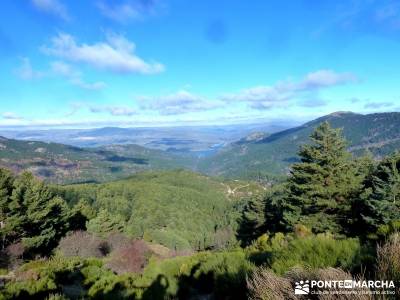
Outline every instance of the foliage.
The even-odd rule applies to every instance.
[[[44,299],[54,294],[63,294],[63,287],[72,283],[79,278],[79,270],[88,266],[95,265],[101,265],[98,261],[89,260],[83,261],[77,258],[70,258],[66,259],[61,257],[57,257],[49,260],[41,260],[33,261],[24,265],[15,272],[15,279],[7,283],[3,292],[5,299],[29,299],[33,298],[38,299]]]
[[[24,246],[30,254],[39,253],[46,253],[57,245],[58,241],[69,229],[71,224],[70,222],[74,216],[63,199],[54,194],[43,182],[37,180],[29,173],[24,173],[16,177],[12,177],[7,171],[0,171],[0,178],[2,196],[0,204],[0,209],[2,217],[0,231],[2,239],[2,245],[3,249],[8,245],[22,242]]]
[[[340,130],[332,129],[328,123],[324,122],[315,130],[311,136],[313,143],[309,145],[303,145],[299,153],[301,158],[301,162],[294,164],[288,180],[288,196],[284,205],[285,211],[283,215],[284,220],[288,228],[292,230],[296,224],[303,224],[310,228],[316,233],[329,231],[334,233],[343,232],[342,228],[343,220],[339,217],[347,215],[351,202],[352,195],[359,189],[360,181],[355,175],[355,169],[350,160],[350,156],[346,149],[346,145],[345,141],[341,136]]]
[[[94,184],[74,185],[59,189],[59,193],[65,197],[69,203],[73,204],[84,201],[97,211],[97,216],[86,223],[89,231],[105,236],[113,231],[122,232],[136,238],[162,244],[172,249],[177,250],[193,249],[198,250],[233,246],[236,244],[235,233],[239,215],[237,203],[241,200],[231,200],[227,194],[225,185],[218,180],[209,178],[192,172],[182,171],[156,172],[142,173],[127,179],[103,184]]]
[[[76,231],[70,233],[66,236],[61,239],[57,249],[58,249],[63,256],[68,257],[80,257],[84,258],[93,257],[102,257],[106,255],[109,251],[108,245],[105,241],[98,237],[85,231]]]
[[[376,238],[390,233],[390,227],[396,227],[396,221],[400,221],[400,152],[396,152],[382,160],[366,177],[363,183],[363,187],[353,205],[353,214],[351,219],[355,221],[353,230],[358,234],[363,234],[363,232],[368,232],[370,238]]]
[[[291,235],[277,234],[270,239],[265,236],[259,239],[258,243],[246,249],[238,249],[230,251],[201,252],[188,256],[182,256],[159,260],[155,257],[143,256],[145,248],[137,244],[132,244],[126,248],[120,248],[112,255],[103,259],[104,263],[95,259],[84,259],[76,257],[56,257],[50,260],[37,261],[26,264],[16,271],[16,279],[6,284],[5,291],[9,298],[28,297],[44,297],[51,294],[60,293],[66,296],[71,296],[73,292],[78,290],[81,298],[93,299],[163,299],[167,297],[183,299],[188,299],[202,295],[222,299],[246,299],[247,295],[246,279],[255,270],[256,264],[269,266],[278,274],[283,274],[295,266],[312,267],[339,267],[345,269],[353,269],[358,263],[357,257],[360,251],[360,246],[357,240],[352,239],[342,240],[336,240],[329,236],[321,235],[316,236],[312,235],[306,238],[297,238]],[[125,273],[118,275],[107,269],[116,267],[115,271]],[[265,254],[261,260],[254,259],[257,254]],[[148,265],[143,268],[144,257],[148,261]],[[132,265],[133,269],[128,270]]]
[[[315,237],[310,237],[291,240],[286,246],[272,254],[270,261],[271,268],[278,274],[282,274],[292,267],[297,266],[308,266],[314,268],[321,268],[330,266],[335,267],[340,267],[346,269],[357,267],[361,264],[361,248],[358,240],[354,239],[335,240],[328,235],[318,235]]]
[[[335,239],[332,235],[328,234],[308,235],[304,237],[297,237],[293,234],[285,235],[278,233],[271,238],[265,234],[257,239],[247,250],[249,254],[249,258],[257,264],[265,264],[273,270],[277,274],[283,274],[293,267],[309,267],[313,268],[338,267],[348,270],[352,270],[357,268],[367,260],[369,249],[361,246],[359,240],[351,238],[345,239]]]
[[[140,273],[144,268],[147,263],[148,257],[150,253],[149,249],[146,243],[142,240],[131,241],[127,246],[121,246],[112,252],[110,258],[108,258],[106,266],[116,273],[119,274],[130,272],[131,273]]]
[[[98,212],[97,216],[88,221],[86,227],[88,231],[96,234],[100,236],[105,237],[112,233],[121,232],[125,227],[125,223],[124,218],[120,215],[114,215],[110,213],[105,209],[102,209]]]
[[[283,212],[284,214],[283,206],[284,200],[287,196],[287,188],[285,183],[279,183],[267,189],[262,197],[254,197],[249,200],[242,210],[242,217],[240,220],[238,231],[238,237],[242,243],[242,245],[248,245],[257,238],[266,232],[270,232],[272,233],[286,230],[283,224]]]
[[[266,206],[265,199],[260,197],[253,197],[247,202],[242,212],[242,216],[240,222],[240,227],[238,235],[243,244],[243,245],[247,245],[253,240],[259,236],[266,231],[266,224],[265,208]]]

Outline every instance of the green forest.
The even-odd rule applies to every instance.
[[[310,143],[299,145],[298,158],[291,166],[287,175],[262,181],[228,180],[223,178],[211,177],[185,170],[142,172],[121,180],[99,183],[60,185],[46,183],[27,172],[16,174],[6,169],[0,169],[0,299],[278,299],[332,299],[317,295],[305,298],[293,294],[293,284],[301,278],[328,280],[360,278],[400,281],[400,152],[394,152],[377,158],[368,152],[353,156],[341,129],[335,129],[327,122],[323,122],[310,134]],[[345,299],[372,299],[370,295],[361,295]],[[388,295],[386,299],[396,299],[395,295]]]

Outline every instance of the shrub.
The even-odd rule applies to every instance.
[[[189,275],[180,277],[180,284],[181,288],[179,296],[184,299],[190,298],[190,296],[194,296],[193,291],[197,291],[197,294],[213,294],[216,299],[245,299],[246,293],[246,276],[253,270],[254,266],[246,258],[246,254],[242,250],[211,253],[207,255],[198,256],[198,262],[191,265],[189,269]]]
[[[189,241],[184,238],[182,233],[177,230],[172,230],[165,229],[161,230],[149,230],[145,232],[144,237],[145,240],[151,242],[156,242],[165,246],[175,251],[188,250],[192,249],[192,247],[189,242]]]
[[[23,255],[24,254],[26,249],[21,241],[10,245],[6,248],[6,252],[5,254],[7,258],[9,267],[14,268],[18,266],[22,263]]]
[[[6,248],[7,253],[10,257],[17,258],[22,258],[23,254],[24,254],[25,248],[22,242],[18,242],[10,245]]]
[[[95,259],[83,260],[77,257],[71,258],[67,258],[59,256],[46,260],[36,260],[25,264],[15,271],[15,279],[6,283],[4,291],[5,299],[48,299],[66,299],[58,297],[62,290],[66,297],[70,298],[65,287],[75,285],[79,282],[86,284],[83,279],[80,270],[95,266],[102,266],[101,262]],[[101,274],[99,271],[97,274]]]
[[[296,224],[294,227],[294,233],[296,237],[304,237],[309,236],[311,235],[311,231],[307,226],[300,224]]]
[[[149,253],[149,249],[146,244],[143,240],[136,240],[125,246],[113,251],[106,266],[116,273],[119,274],[130,272],[137,273],[142,272],[147,262],[148,255]]]
[[[85,258],[88,257],[102,257],[106,255],[109,251],[107,243],[103,240],[85,231],[76,231],[69,234],[65,237],[61,239],[58,248],[63,255],[67,257],[72,257],[77,256]]]
[[[272,245],[271,255],[269,259],[269,264],[273,271],[278,274],[282,274],[295,266],[299,266],[315,268],[336,267],[340,267],[349,270],[358,267],[361,263],[361,247],[358,239],[347,239],[335,240],[332,236],[324,234],[303,238],[296,238],[288,241],[287,244],[281,243],[281,247]]]
[[[110,234],[107,239],[107,244],[109,248],[110,253],[111,252],[119,249],[128,247],[131,244],[132,240],[128,237],[125,235],[121,233],[116,232],[111,234]]]

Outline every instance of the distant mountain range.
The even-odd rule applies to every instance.
[[[79,147],[96,147],[119,144],[134,144],[153,149],[163,150],[171,152],[192,152],[201,156],[239,139],[253,132],[258,131],[273,133],[298,125],[292,121],[291,123],[283,122],[269,122],[253,124],[245,124],[218,126],[199,126],[165,127],[131,128],[108,127],[104,128],[86,129],[60,129],[38,130],[5,130],[0,129],[0,135],[11,139],[37,141],[59,143]]]
[[[17,171],[28,170],[50,182],[65,183],[91,181],[102,182],[120,178],[146,170],[187,168],[210,175],[232,178],[249,179],[267,175],[283,175],[287,173],[290,165],[298,160],[297,153],[300,145],[309,142],[309,136],[315,127],[327,120],[334,128],[343,128],[343,132],[349,143],[349,150],[358,155],[368,150],[378,157],[400,149],[400,113],[380,113],[364,115],[347,112],[336,112],[296,127],[273,133],[274,129],[269,125],[248,125],[244,127],[228,126],[221,128],[205,127],[197,128],[163,128],[158,131],[154,128],[148,129],[126,128],[105,128],[89,130],[48,131],[7,133],[21,139],[42,139],[67,140],[70,145],[75,139],[79,139],[84,148],[56,143],[20,140],[0,137],[0,165]],[[129,140],[139,140],[148,147],[131,144]],[[122,138],[130,135],[130,139]],[[54,133],[61,133],[61,137]],[[268,127],[269,132],[264,131]]]
[[[217,154],[205,158],[198,164],[198,170],[207,174],[235,178],[253,178],[265,174],[284,174],[288,172],[290,164],[298,160],[297,153],[300,145],[309,142],[309,136],[315,128],[323,121],[328,121],[334,128],[343,128],[343,133],[349,143],[349,150],[358,155],[368,150],[378,157],[400,149],[400,113],[379,113],[364,115],[347,112],[336,112],[312,121],[300,126],[269,135],[254,134],[240,140],[220,150]]]

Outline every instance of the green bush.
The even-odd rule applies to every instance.
[[[281,235],[273,238],[270,243],[270,247],[266,261],[270,268],[277,274],[283,274],[290,269],[297,266],[300,267],[323,268],[328,267],[339,267],[346,270],[350,270],[358,267],[361,263],[363,251],[358,239],[334,239],[329,233],[309,236],[304,238],[294,238],[290,235],[283,239]]]
[[[93,259],[84,261],[78,258],[73,258],[55,257],[49,260],[40,260],[32,261],[22,266],[15,271],[15,279],[7,283],[4,288],[4,299],[28,299],[32,298],[39,299],[45,299],[45,298],[55,294],[63,293],[63,286],[71,284],[76,282],[82,280],[80,269],[94,265],[101,266],[101,262]]]

